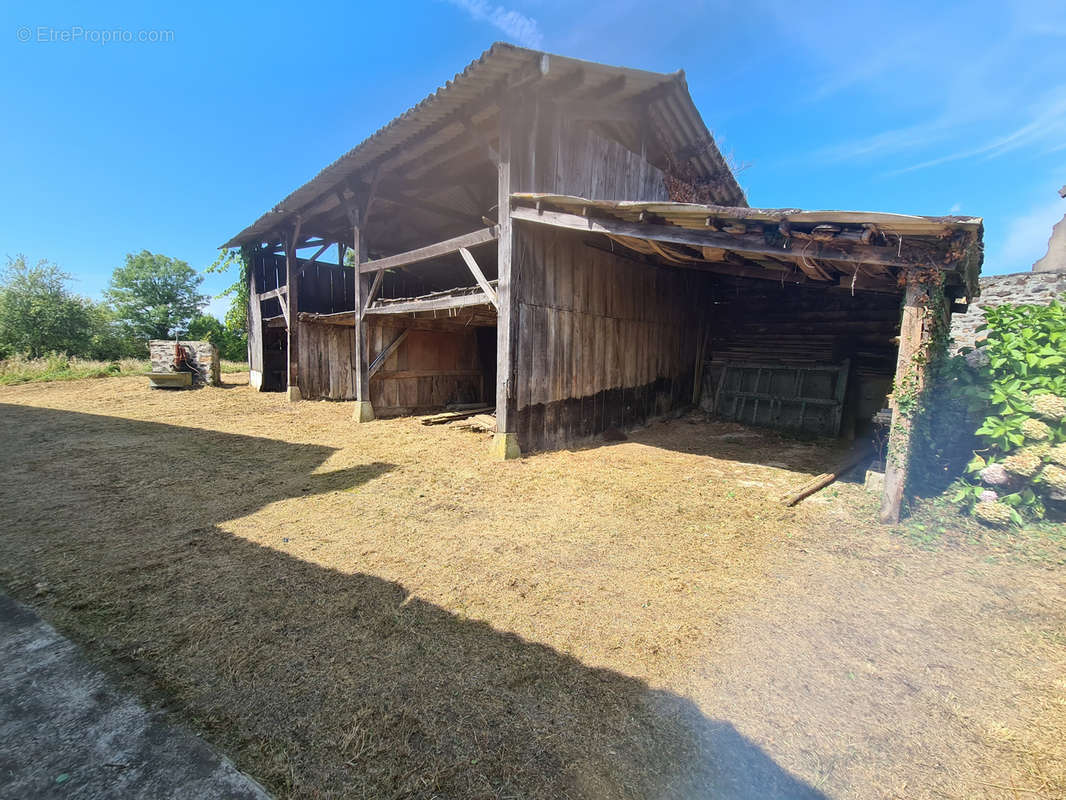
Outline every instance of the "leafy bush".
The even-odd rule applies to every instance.
[[[977,352],[954,359],[957,369],[971,369],[974,391],[969,397],[970,402],[983,398],[982,421],[975,433],[980,446],[966,469],[971,479],[962,481],[953,498],[989,525],[1021,524],[1025,517],[1043,518],[1048,498],[1063,498],[1066,474],[1061,467],[1061,455],[1066,437],[1066,307],[1056,301],[1047,306],[1025,305],[1006,305],[985,310],[986,338]]]
[[[220,358],[235,361],[244,361],[247,356],[247,340],[243,331],[235,332],[211,315],[201,314],[191,320],[186,338],[190,340],[205,340],[214,344],[219,348]]]

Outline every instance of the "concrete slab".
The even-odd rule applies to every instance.
[[[78,648],[38,617],[32,610],[0,593],[0,798],[152,799],[197,800],[222,797],[231,800],[269,800],[269,794],[195,734],[167,722],[161,714],[151,712],[131,696],[119,690],[107,676],[88,662]]]

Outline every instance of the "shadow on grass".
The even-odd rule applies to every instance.
[[[575,659],[415,598],[402,585],[367,574],[332,570],[224,533],[218,526],[273,502],[318,493],[341,492],[374,480],[395,466],[376,462],[318,474],[333,448],[62,411],[0,404],[0,501],[6,509],[0,577],[14,594],[43,608],[47,617],[136,687],[200,730],[276,793],[296,797],[823,798],[822,794],[790,774],[725,720],[707,719],[691,701],[612,671],[590,668]]]

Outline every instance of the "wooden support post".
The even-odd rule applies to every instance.
[[[498,299],[496,293],[491,286],[471,253],[465,248],[460,248],[460,254],[470,270],[481,289],[488,297],[491,303],[498,309],[499,305]]]
[[[363,315],[364,317],[368,307],[373,301],[378,291],[383,280],[384,271],[380,271],[374,274],[373,281],[369,289],[366,301],[363,308]]]
[[[298,318],[299,308],[299,278],[296,248],[299,239],[301,219],[298,215],[286,240],[286,300],[283,307],[286,311],[288,368],[287,373],[287,394],[289,402],[295,402],[302,399],[298,383],[299,332],[300,323]]]
[[[368,304],[370,276],[362,274],[360,267],[366,261],[367,245],[361,230],[361,222],[359,211],[353,207],[349,207],[349,214],[353,229],[353,251],[355,255],[355,316],[353,361],[356,401],[356,407],[353,413],[353,419],[360,423],[372,421],[375,417],[370,397],[370,391],[367,325],[365,318],[365,311]]]
[[[887,448],[884,485],[880,514],[881,523],[896,524],[899,520],[911,453],[911,438],[915,403],[924,386],[927,364],[927,359],[921,355],[929,342],[931,312],[936,310],[928,308],[929,296],[927,287],[912,279],[908,279],[902,315],[896,371],[890,407],[893,413]],[[900,401],[905,397],[905,411],[901,412]]]
[[[520,457],[521,453],[517,437],[517,412],[514,382],[514,370],[517,359],[518,304],[515,300],[515,282],[512,267],[513,234],[511,216],[510,196],[512,189],[512,130],[514,103],[505,98],[500,107],[499,118],[498,184],[498,266],[497,303],[496,432],[493,438],[493,452],[500,460]]]
[[[247,318],[247,356],[249,367],[249,384],[253,388],[262,392],[264,367],[263,360],[263,346],[264,334],[262,320],[262,302],[259,296],[259,285],[258,276],[261,264],[258,249],[252,254],[252,262],[248,271],[249,295]]]

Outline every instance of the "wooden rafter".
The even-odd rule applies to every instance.
[[[799,252],[790,249],[767,244],[762,233],[732,234],[708,230],[696,230],[677,226],[629,222],[610,217],[586,217],[563,212],[543,211],[525,207],[516,207],[511,212],[511,218],[542,224],[594,233],[609,234],[661,241],[698,247],[715,247],[740,253],[770,256],[777,258],[800,256]],[[824,260],[839,260],[895,267],[906,267],[909,263],[897,254],[896,248],[885,246],[804,242],[802,254],[811,259]]]
[[[468,248],[494,241],[499,237],[499,230],[496,225],[413,250],[361,263],[359,269],[360,273],[368,273],[412,264],[434,259],[446,255],[457,252],[462,248]]]

